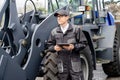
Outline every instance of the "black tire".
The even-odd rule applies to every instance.
[[[55,53],[48,52],[46,56],[45,55],[44,66],[44,74],[45,72],[44,76],[44,80],[58,80],[57,74],[58,74],[57,64],[56,60],[57,62],[56,58],[57,60],[57,54]]]
[[[119,43],[120,39],[119,34],[116,30],[114,41],[113,51],[114,55],[113,54],[114,60],[114,61],[107,64],[103,64],[103,66],[102,64],[104,72],[109,76],[120,76],[120,50],[119,52],[120,48],[120,41]]]
[[[90,52],[91,52],[88,47],[84,49],[85,50],[80,51],[80,55],[82,68],[83,72],[84,80],[92,80],[93,74],[93,64],[92,60],[93,62],[91,54]]]

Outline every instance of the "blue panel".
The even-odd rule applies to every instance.
[[[114,17],[109,11],[107,14],[107,18],[106,19],[108,23],[108,25],[114,25],[115,24],[114,20],[115,22]]]

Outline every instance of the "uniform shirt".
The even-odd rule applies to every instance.
[[[74,26],[70,24],[69,24],[68,28],[65,33],[66,34],[63,33],[61,28],[60,27],[60,26],[55,28],[51,31],[51,35],[49,37],[47,45],[48,43],[48,50],[50,51],[54,51],[54,46],[59,43],[65,43],[74,44],[74,49],[77,50],[81,50],[79,49],[83,50],[81,49],[85,48],[86,44],[85,45],[84,40],[86,43],[86,39],[82,31],[81,29],[80,31],[80,28]]]

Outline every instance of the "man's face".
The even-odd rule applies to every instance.
[[[63,25],[67,23],[69,18],[69,16],[62,15],[58,15],[57,18],[58,24]]]

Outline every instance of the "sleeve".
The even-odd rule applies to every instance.
[[[76,43],[74,45],[75,48],[73,48],[77,51],[83,50],[87,45],[87,43],[88,45],[87,40],[83,32],[80,28],[76,28],[78,29],[74,31],[76,31],[76,37],[75,35],[76,39]]]
[[[54,36],[52,32],[51,33],[47,42],[47,51],[54,52],[55,52],[54,47],[56,45],[56,41]]]

